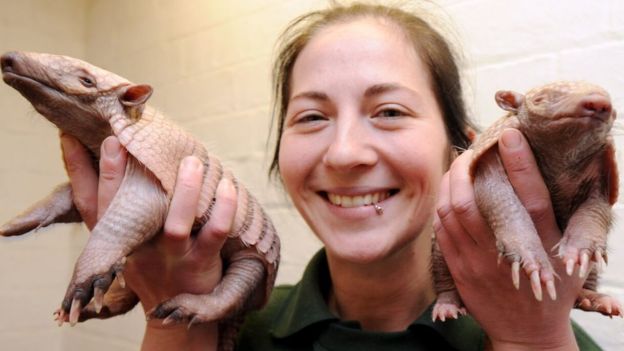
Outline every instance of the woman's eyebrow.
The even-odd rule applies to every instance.
[[[399,90],[403,90],[408,92],[414,95],[418,95],[415,91],[403,85],[396,83],[379,83],[381,84],[376,84],[369,87],[365,90],[364,95],[366,97],[370,97],[383,94],[387,92]],[[306,91],[298,94],[290,98],[289,101],[305,98],[324,102],[329,100],[328,94],[318,91]]]
[[[297,99],[305,98],[320,101],[329,101],[329,99],[328,95],[322,92],[316,91],[307,91],[298,94],[290,98],[289,101],[291,101]]]
[[[398,90],[406,90],[413,94],[417,94],[413,90],[406,87],[400,84],[396,83],[382,83],[380,84],[376,84],[369,87],[365,90],[364,95],[366,97],[370,97],[382,94],[388,92]]]

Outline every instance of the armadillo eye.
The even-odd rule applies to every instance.
[[[79,78],[82,85],[88,88],[94,87],[95,86],[95,82],[91,79],[87,77],[81,77]]]

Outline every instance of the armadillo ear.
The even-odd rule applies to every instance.
[[[152,94],[153,90],[151,86],[146,84],[141,84],[139,85],[131,85],[128,87],[126,89],[120,97],[120,100],[123,105],[129,107],[133,107],[144,104],[148,100]]]
[[[518,108],[523,104],[524,100],[524,95],[516,92],[510,91],[498,91],[495,96],[496,101],[499,106],[504,110],[512,112],[517,112]]]

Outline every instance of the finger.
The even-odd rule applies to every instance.
[[[68,175],[70,179],[73,195],[73,200],[85,223],[89,229],[92,229],[97,221],[98,174],[94,168],[92,159],[83,145],[75,138],[67,134],[61,133],[60,137],[64,163]]]
[[[489,226],[481,214],[475,199],[473,182],[473,178],[470,172],[470,166],[472,162],[472,150],[468,150],[458,157],[452,164],[449,172],[450,196],[450,203],[454,214],[461,225],[477,244],[482,247],[490,249],[495,247],[494,241]]]
[[[557,226],[551,201],[550,194],[544,182],[530,147],[522,133],[515,129],[506,129],[503,132],[499,141],[499,153],[509,179],[515,191],[525,208],[526,208],[543,240],[552,240],[557,241],[560,237],[560,233]]]
[[[441,245],[449,249],[450,253],[454,254],[458,253],[460,248],[466,248],[476,245],[475,241],[465,232],[463,227],[456,218],[450,202],[450,195],[449,172],[447,172],[442,178],[440,190],[438,196],[437,209],[434,215],[433,226],[437,236],[439,231],[442,236],[439,240]]]
[[[187,251],[190,246],[189,236],[195,219],[202,185],[204,167],[201,161],[197,157],[191,156],[183,159],[179,168],[173,195],[169,211],[164,226],[164,249],[172,255],[180,255]]]
[[[456,257],[459,253],[458,249],[450,238],[444,227],[441,223],[441,221],[437,214],[438,213],[434,213],[433,224],[433,228],[435,235],[435,240],[440,248],[442,252],[445,257]]]
[[[198,237],[197,246],[199,253],[209,257],[218,253],[221,249],[228,235],[233,228],[237,207],[237,191],[232,181],[225,177],[220,182],[217,188],[215,198],[215,203],[209,220],[201,230]]]
[[[101,218],[115,195],[120,186],[124,176],[127,159],[127,154],[115,136],[108,136],[103,142],[101,147],[100,166],[100,173],[98,187],[98,210],[97,219]]]

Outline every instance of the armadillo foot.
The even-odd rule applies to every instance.
[[[71,282],[61,306],[62,314],[58,315],[64,317],[68,314],[68,319],[64,318],[59,323],[67,321],[73,326],[78,322],[84,320],[81,316],[82,309],[89,307],[89,313],[99,314],[102,310],[105,304],[105,295],[112,283],[115,276],[119,277],[118,284],[122,289],[125,285],[125,281],[123,278],[123,266],[125,262],[125,258],[120,260],[109,268],[105,273],[100,273],[92,274],[80,283],[73,281]]]
[[[463,305],[457,291],[453,290],[454,291],[446,291],[438,294],[437,300],[432,312],[432,321],[440,320],[443,322],[447,319],[451,318],[456,319],[460,316],[466,315],[467,311]]]
[[[556,300],[556,291],[554,281],[556,274],[553,269],[549,259],[543,249],[533,252],[525,249],[523,254],[502,253],[511,263],[511,274],[512,282],[515,288],[519,290],[520,284],[520,270],[522,269],[528,278],[534,295],[537,301],[542,301],[543,297],[543,290],[542,285],[544,285],[549,296],[552,300]]]
[[[229,316],[229,312],[223,309],[223,305],[217,301],[210,295],[203,295],[181,294],[163,303],[153,309],[147,312],[147,319],[163,319],[163,324],[167,325],[175,323],[188,323],[189,328],[194,324],[214,321],[223,319]]]
[[[624,312],[620,303],[616,298],[587,289],[583,289],[579,294],[575,303],[575,307],[585,311],[597,312],[610,317],[617,316],[624,317]]]
[[[54,321],[56,321],[59,327],[63,325],[64,322],[68,322],[68,317],[66,313],[61,309],[59,307],[54,313]]]
[[[579,266],[578,275],[582,278],[586,277],[591,270],[591,264],[595,262],[598,273],[602,272],[607,264],[606,248],[604,244],[590,242],[580,243],[571,243],[567,237],[564,237],[557,246],[558,246],[558,255],[563,261],[566,267],[566,273],[570,276],[572,275],[577,265]]]

